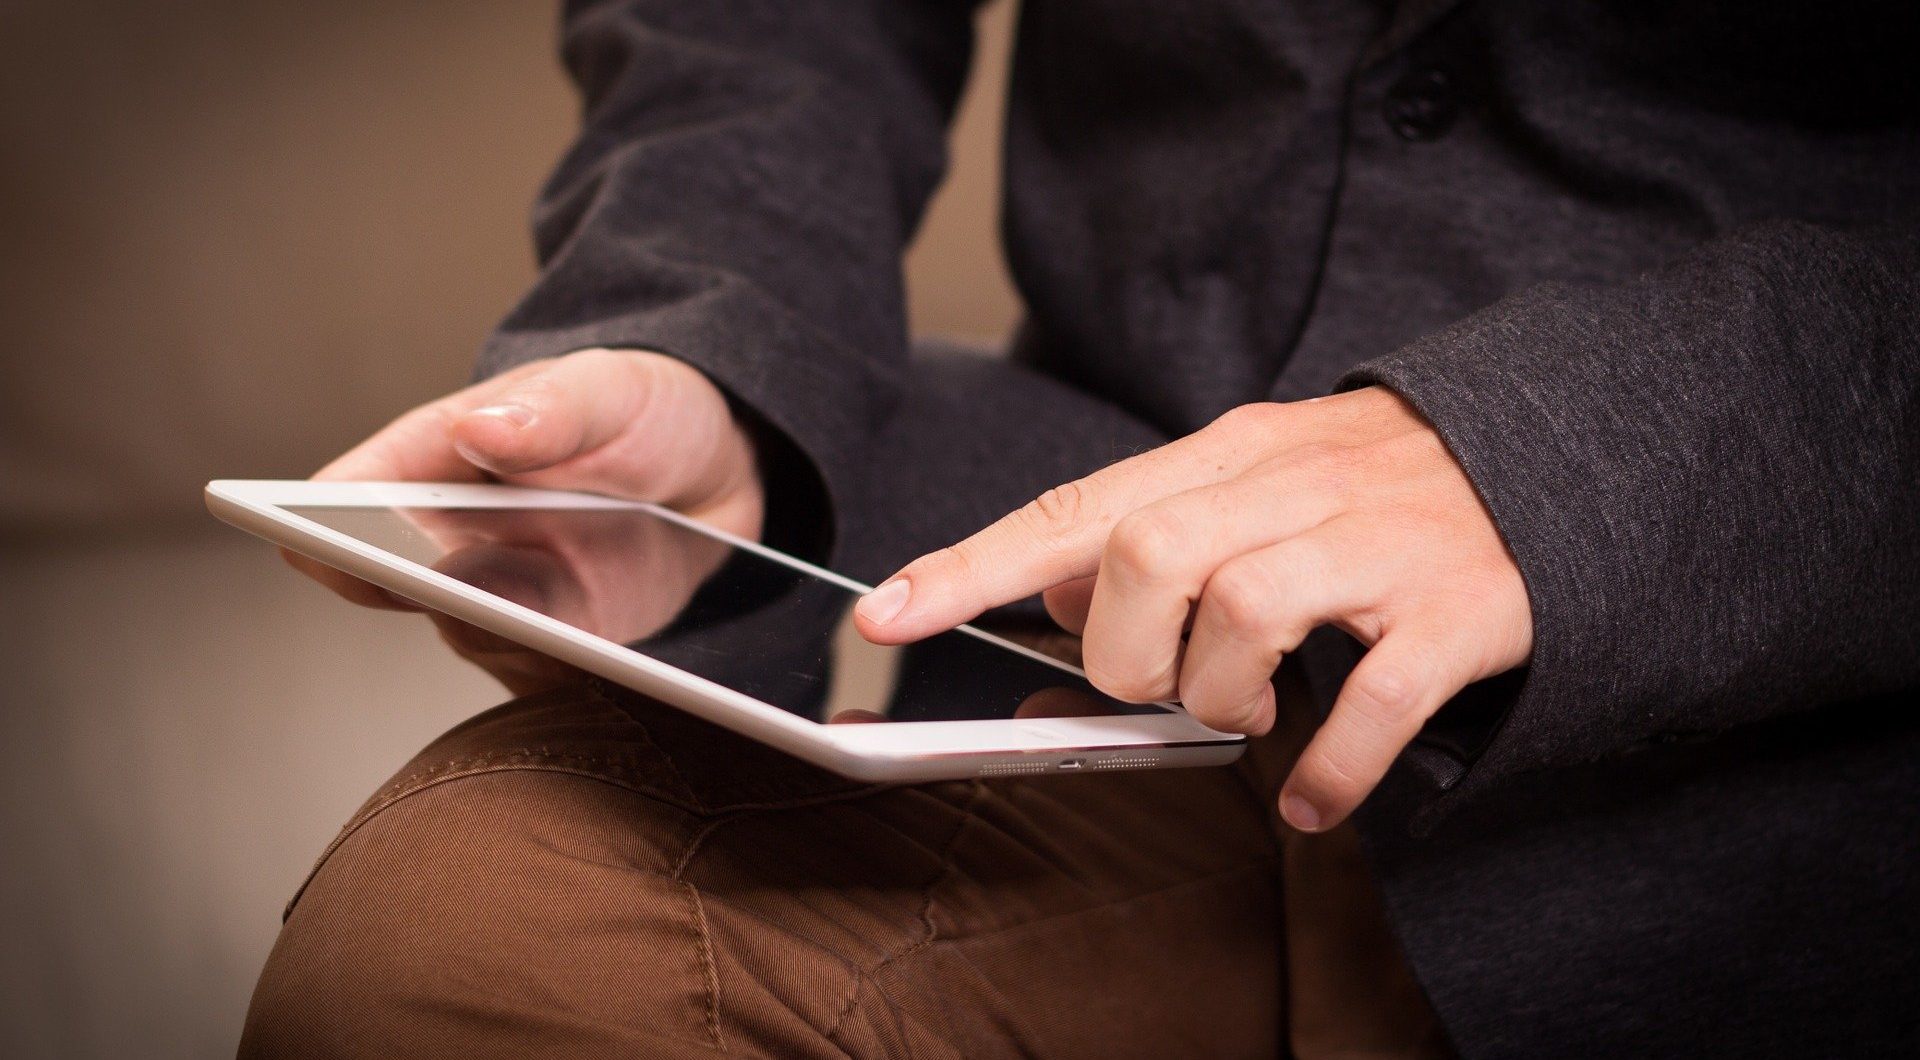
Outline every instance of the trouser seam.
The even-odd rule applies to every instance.
[[[727,1049],[721,1025],[720,1004],[720,992],[717,963],[708,920],[705,913],[702,897],[697,887],[684,881],[678,881],[687,893],[691,909],[706,993],[705,1018],[709,1034],[716,1049],[725,1053]]]
[[[708,811],[706,803],[687,781],[670,753],[654,738],[652,730],[629,712],[623,709],[613,697],[603,679],[594,678],[586,683],[585,690],[598,704],[620,716],[637,729],[656,753],[659,761],[664,765],[686,800],[698,814],[705,815]]]
[[[843,1049],[848,1048],[840,1038],[840,1031],[856,1006],[865,984],[877,981],[876,977],[882,969],[931,945],[939,934],[932,914],[938,888],[952,873],[954,853],[961,838],[974,818],[986,790],[984,783],[977,778],[970,782],[969,794],[962,807],[962,816],[941,849],[939,868],[926,885],[920,911],[923,930],[919,938],[898,950],[884,956],[870,968],[856,974],[835,1019],[825,1032],[825,1036]]]
[[[564,773],[610,784],[692,813],[694,809],[663,790],[609,774],[608,770],[620,770],[621,762],[584,755],[556,753],[537,748],[518,748],[463,757],[415,773],[388,788],[388,794],[376,798],[368,807],[356,814],[324,849],[283,910],[283,920],[289,916],[317,874],[335,852],[363,826],[399,802],[444,783],[494,772],[523,771]]]

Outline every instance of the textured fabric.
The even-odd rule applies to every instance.
[[[1349,384],[1381,382],[1410,395],[1461,457],[1526,571],[1539,647],[1501,731],[1451,798],[1463,797],[1504,773],[1577,762],[1660,737],[1711,732],[1810,704],[1889,694],[1920,682],[1920,455],[1920,231],[1842,235],[1800,224],[1748,230],[1630,284],[1604,289],[1534,288],[1353,373]]]
[[[295,900],[251,1006],[242,1057],[538,1056],[961,1057],[1432,1057],[1449,1055],[1431,1013],[1391,945],[1348,833],[1290,839],[1289,869],[1312,872],[1311,905],[1344,896],[1358,915],[1301,920],[1310,961],[1286,961],[1295,929],[1282,927],[1282,864],[1271,828],[1269,771],[1228,768],[884,788],[844,780],[624,691],[595,683],[519,700],[463,724],[421,752],[353,818]],[[1307,986],[1311,1023],[1288,1036],[1288,976]]]
[[[1364,830],[1399,936],[1453,1039],[1468,1056],[1906,1056],[1919,1038],[1920,874],[1916,874],[1914,837],[1920,832],[1920,744],[1909,711],[1882,704],[1824,708],[1744,726],[1715,737],[1659,744],[1608,756],[1599,763],[1524,773],[1449,816],[1418,842],[1403,838],[1405,807],[1389,796],[1365,808]]]
[[[487,345],[482,371],[594,345],[641,346],[675,354],[705,370],[800,446],[844,500],[867,435],[897,400],[906,347],[900,252],[944,167],[944,125],[957,97],[971,47],[970,3],[785,0],[775,3],[568,3],[564,59],[587,97],[586,127],[542,194],[534,224],[543,277]]]
[[[1751,1053],[1829,1052],[1852,1043],[1919,1046],[1920,973],[1909,958],[1920,931],[1908,806],[1920,805],[1920,720],[1892,704],[1915,685],[1920,561],[1916,211],[1920,190],[1920,13],[1903,0],[1826,4],[1445,2],[1032,0],[1024,5],[1008,115],[1006,239],[1030,315],[1016,350],[1028,367],[1083,395],[1043,421],[978,410],[1008,484],[1025,481],[1044,447],[1021,439],[1132,418],[1145,436],[1180,436],[1236,404],[1376,381],[1398,388],[1435,422],[1489,505],[1525,576],[1539,625],[1530,669],[1449,706],[1366,814],[1368,841],[1416,969],[1464,1052],[1489,1055],[1696,1051],[1730,1025]],[[939,169],[939,129],[967,49],[963,8],[928,2],[667,4],[576,4],[566,49],[590,101],[585,132],[545,196],[537,224],[547,272],[485,351],[483,371],[593,343],[660,348],[697,364],[789,438],[825,485],[827,505],[787,501],[777,520],[838,520],[839,563],[868,563],[852,521],[871,482],[911,477],[880,444],[910,379],[900,321],[897,258]],[[1334,689],[1352,649],[1324,638],[1315,688]],[[974,473],[980,506],[1020,500]],[[1811,913],[1778,898],[1822,895]]]

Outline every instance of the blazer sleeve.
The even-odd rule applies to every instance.
[[[842,492],[864,438],[896,399],[907,350],[901,254],[945,168],[945,133],[972,51],[972,0],[601,0],[567,3],[562,30],[563,58],[585,101],[582,130],[539,196],[533,220],[540,278],[485,344],[477,372],[484,377],[523,362],[595,346],[645,348],[675,356],[702,370],[822,479],[830,498]]]
[[[1615,288],[1532,288],[1398,352],[1358,367],[1341,385],[1385,384],[1406,396],[1437,428],[1487,503],[1525,578],[1533,611],[1536,644],[1528,668],[1504,683],[1485,733],[1435,810],[1512,772],[1594,760],[1644,744],[1702,737],[1770,715],[1863,699],[1920,684],[1920,233],[1914,226],[1845,231],[1796,223],[1769,223],[1731,233],[1670,266]]]

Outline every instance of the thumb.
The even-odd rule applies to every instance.
[[[548,468],[599,449],[637,419],[646,404],[654,382],[648,357],[593,349],[567,355],[520,376],[488,396],[486,403],[454,417],[449,426],[453,446],[472,465],[499,475],[517,475]]]
[[[474,466],[522,485],[592,491],[664,504],[750,537],[759,536],[761,500],[754,446],[718,387],[697,369],[670,356],[641,350],[589,350],[573,353],[507,380],[451,420],[448,429],[455,450]]]
[[[1346,680],[1330,713],[1302,752],[1283,788],[1279,804],[1283,818],[1300,831],[1321,831],[1339,824],[1370,794],[1428,718],[1476,677],[1475,651],[1461,640],[1459,629],[1436,627],[1390,631],[1367,652]]]

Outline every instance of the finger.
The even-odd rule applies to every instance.
[[[1014,717],[1020,719],[1066,718],[1073,717],[1098,717],[1106,713],[1094,697],[1072,688],[1057,687],[1039,690],[1024,700],[1016,710]]]
[[[516,544],[552,553],[566,573],[549,578],[550,583],[564,585],[566,594],[578,597],[578,618],[563,616],[566,620],[619,644],[649,637],[675,620],[701,587],[732,553],[731,547],[708,536],[661,520],[567,520],[545,512],[535,535],[512,540]]]
[[[525,377],[543,370],[551,361],[534,362],[406,412],[311,476],[317,480],[358,481],[477,481],[483,477],[473,464],[454,449],[451,427],[461,415],[488,404],[494,395]]]
[[[449,440],[450,407],[446,404],[461,395],[411,410],[316,472],[312,477],[315,481],[478,481],[483,475],[454,451]],[[414,609],[386,591],[350,574],[291,551],[283,549],[282,556],[294,568],[350,602],[366,607],[386,609]]]
[[[703,506],[717,498],[742,496],[744,482],[756,472],[752,448],[717,389],[693,367],[663,355],[634,351],[582,351],[559,359],[492,395],[488,404],[466,413],[452,424],[453,443],[462,455],[479,467],[522,484],[591,490],[666,504],[699,516]]]
[[[554,360],[531,363],[407,413],[317,473],[316,480],[473,481],[484,477],[481,469],[512,475],[517,483],[592,490],[675,505],[734,530],[758,533],[758,491],[735,488],[755,472],[750,443],[733,424],[723,398],[695,369],[661,355],[637,351],[584,351]],[[382,592],[331,568],[296,561],[295,565],[344,597],[371,606],[381,606]]]
[[[583,351],[550,361],[539,370],[521,375],[487,395],[486,403],[466,409],[450,423],[451,442],[468,461],[495,474],[514,475],[550,467],[599,448],[633,423],[647,404],[655,383],[657,367],[652,359],[609,351]]]
[[[597,628],[586,591],[580,584],[578,573],[551,551],[539,546],[483,542],[449,553],[433,564],[433,569],[463,583],[594,634],[603,636],[605,631]]]
[[[484,477],[474,466],[455,451],[450,440],[450,425],[458,411],[449,404],[458,395],[411,410],[316,472],[312,478],[321,481],[478,481]]]
[[[511,657],[534,650],[516,641],[442,612],[430,611],[426,614],[438,631],[444,643],[462,657],[487,669],[499,659]]]
[[[1121,464],[1079,481],[1059,486],[958,544],[918,559],[862,599],[855,610],[856,627],[863,636],[879,643],[905,643],[957,625],[994,606],[1019,600],[1057,584],[1094,575],[1103,539],[1139,491],[1140,470]]]
[[[849,708],[830,715],[826,720],[826,724],[861,724],[884,723],[890,720],[884,715],[877,712],[861,708]]]
[[[1063,582],[1093,575],[1111,528],[1129,512],[1199,483],[1237,475],[1257,459],[1246,440],[1223,428],[1226,417],[1205,430],[1051,490],[958,544],[915,560],[863,599],[856,610],[856,626],[862,635],[878,643],[905,643],[968,621],[989,608],[1020,600]]]
[[[1309,530],[1334,515],[1340,502],[1333,492],[1318,488],[1302,464],[1286,461],[1263,464],[1238,477],[1183,492],[1137,510],[1118,523],[1107,541],[1085,625],[1083,650],[1088,678],[1111,695],[1137,703],[1173,698],[1182,662],[1182,633],[1207,582],[1216,570],[1236,557]]]
[[[486,671],[516,696],[526,696],[580,680],[584,675],[578,668],[533,649],[438,612],[428,613],[443,641],[463,658]]]
[[[1095,579],[1083,578],[1063,583],[1048,589],[1043,594],[1043,602],[1050,617],[1063,629],[1076,635],[1084,631],[1088,611],[1095,587]]]
[[[316,481],[478,481],[485,476],[454,449],[450,426],[464,412],[485,403],[493,393],[528,373],[539,370],[545,362],[538,362],[410,410],[312,475]],[[292,566],[350,602],[374,608],[420,610],[414,605],[350,574],[287,550],[282,553]]]
[[[1346,818],[1375,787],[1397,757],[1431,715],[1475,678],[1477,668],[1471,652],[1440,630],[1392,630],[1364,656],[1346,681],[1331,712],[1302,753],[1281,793],[1280,813],[1294,828],[1311,832],[1333,827]]]
[[[1312,630],[1337,618],[1352,616],[1371,607],[1383,593],[1376,567],[1349,561],[1353,552],[1342,547],[1342,537],[1330,526],[1230,560],[1210,577],[1198,604],[1178,676],[1181,703],[1194,717],[1216,730],[1257,735],[1268,731],[1274,723],[1272,677],[1286,653],[1291,653]]]
[[[434,569],[519,604],[577,626],[583,626],[579,587],[562,562],[538,548],[479,543],[442,558]],[[427,612],[443,641],[459,655],[487,671],[515,694],[529,694],[573,679],[576,669],[515,640],[438,611]]]

